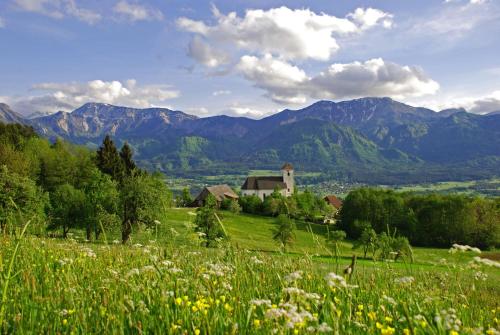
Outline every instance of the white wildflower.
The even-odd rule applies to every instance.
[[[330,287],[335,288],[333,287],[340,288],[355,288],[358,286],[354,285],[348,285],[344,277],[340,276],[335,273],[331,272],[333,273],[328,273],[325,277],[325,279]]]
[[[272,304],[270,300],[264,299],[254,299],[250,301],[251,304],[257,306],[264,306],[271,307]]]
[[[405,276],[407,277],[396,278],[394,281],[395,283],[402,284],[410,284],[415,281],[415,278],[411,276]]]
[[[302,279],[302,271],[295,271],[285,276],[285,281],[290,282],[296,281]]]
[[[250,259],[250,260],[253,264],[258,265],[265,263],[259,259],[255,256],[252,256]]]
[[[470,251],[473,252],[477,253],[481,253],[481,250],[478,248],[467,245],[453,244],[451,248],[450,247],[449,252],[453,254],[459,251],[462,252]]]
[[[323,333],[330,333],[334,330],[326,323],[324,322],[318,326],[318,332]]]
[[[473,262],[472,260],[471,263],[475,263],[493,267],[500,268],[500,262],[499,262],[485,258],[482,258],[478,256],[477,256],[473,258]]]
[[[489,276],[485,273],[480,271],[477,271],[474,275],[474,279],[480,281],[478,280],[486,281],[488,277]]]

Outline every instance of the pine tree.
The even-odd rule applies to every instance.
[[[121,159],[117,149],[114,143],[109,135],[106,135],[102,145],[99,148],[97,152],[97,164],[96,164],[101,171],[111,176],[115,180],[120,180],[122,175],[123,167]]]
[[[121,158],[124,170],[125,175],[130,176],[135,169],[136,169],[136,165],[132,158],[133,154],[133,152],[129,145],[125,142],[121,149],[120,154],[119,154]]]

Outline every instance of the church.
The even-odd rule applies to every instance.
[[[241,189],[241,193],[243,196],[250,195],[257,195],[262,201],[276,190],[278,190],[282,195],[287,197],[293,194],[295,185],[294,180],[294,171],[293,166],[289,163],[285,163],[281,168],[281,176],[257,176],[247,177]]]

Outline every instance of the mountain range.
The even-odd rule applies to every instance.
[[[241,117],[219,116],[201,118],[178,111],[162,108],[138,109],[99,103],[88,103],[70,113],[62,112],[30,119],[22,117],[4,104],[0,104],[0,121],[11,123],[16,122],[32,125],[41,135],[51,139],[61,137],[75,143],[97,147],[107,133],[119,143],[126,141],[133,147],[138,161],[147,168],[158,169],[173,175],[189,175],[245,172],[249,169],[276,169],[285,161],[293,162],[297,170],[322,172],[325,178],[345,178],[358,181],[380,183],[413,182],[490,177],[500,172],[500,114],[476,115],[461,109],[449,109],[438,112],[424,108],[414,107],[386,98],[363,98],[342,102],[320,101],[300,110],[287,110],[259,120]]]

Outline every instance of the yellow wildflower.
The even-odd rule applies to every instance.
[[[177,305],[181,305],[182,303],[182,299],[179,297],[175,299],[175,304]]]
[[[383,325],[381,323],[377,322],[376,323],[376,328],[381,329],[383,328]]]
[[[420,324],[422,328],[426,328],[427,324],[426,321],[421,321]]]
[[[62,321],[63,325],[67,325],[68,322],[67,319],[65,319]]]
[[[199,335],[200,334],[200,330],[199,329],[195,329],[194,333],[195,335]]]
[[[404,329],[403,330],[403,334],[406,335],[410,335],[410,330],[406,328]]]
[[[367,312],[369,313],[367,314],[370,320],[375,320],[376,318],[376,313],[373,311],[369,311],[371,312]]]
[[[381,329],[381,334],[384,335],[390,335],[394,334],[395,330],[396,329],[389,326],[388,326],[385,328]]]
[[[256,318],[253,322],[254,326],[258,328],[259,326],[260,328],[261,321],[257,319]]]
[[[385,318],[385,322],[386,321],[390,323],[394,320],[390,317],[386,316]]]
[[[364,307],[362,304],[359,304],[357,307],[359,311],[363,311]]]
[[[453,330],[451,330],[449,334],[452,335],[459,335],[459,333],[457,331]]]

